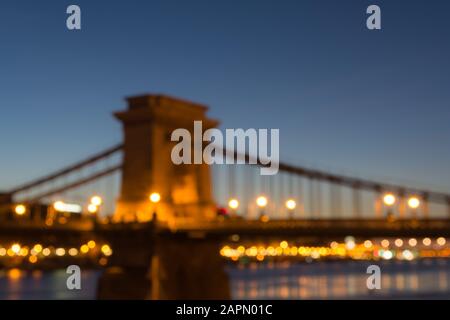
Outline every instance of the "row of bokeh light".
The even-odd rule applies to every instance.
[[[386,193],[382,198],[384,203],[388,208],[394,206],[397,200],[394,194],[390,193]],[[421,204],[420,198],[416,196],[412,196],[408,199],[407,203],[410,208],[414,210],[418,209]],[[268,204],[269,201],[267,197],[263,195],[259,195],[255,200],[256,204],[260,209],[264,209]],[[285,201],[285,206],[289,211],[293,212],[297,207],[297,203],[294,198],[290,198]],[[238,198],[231,198],[228,202],[228,206],[231,210],[236,211],[239,207],[240,204]]]
[[[54,202],[52,206],[55,211],[60,212],[78,213],[82,213],[83,210],[81,206],[77,204],[72,204],[59,200]],[[87,212],[93,214],[98,213],[103,203],[103,199],[100,196],[96,195],[91,197],[88,205],[87,206]],[[14,213],[18,216],[22,216],[26,214],[28,210],[27,206],[24,204],[17,204],[14,208]]]
[[[90,198],[90,201],[87,207],[87,211],[90,213],[97,213],[103,203],[103,199],[97,195]],[[266,208],[270,200],[265,195],[259,195],[255,201],[257,206],[262,210]],[[394,194],[388,193],[383,196],[383,203],[388,207],[394,206],[397,200]],[[418,196],[411,196],[407,202],[408,205],[411,209],[416,210],[421,206],[421,202]],[[57,211],[65,211],[64,208],[71,206],[78,206],[81,214],[81,206],[68,204],[61,201],[57,201],[53,204],[53,208]],[[228,202],[228,206],[232,211],[236,213],[240,205],[238,198],[231,198]],[[285,201],[285,206],[292,214],[297,206],[296,199],[290,198]],[[27,211],[27,207],[23,204],[19,204],[15,206],[15,213],[20,216],[24,215]],[[161,198],[160,194],[154,191],[149,197],[150,201],[155,204],[160,202]],[[260,215],[265,216],[263,210]]]
[[[40,259],[64,257],[66,256],[75,257],[81,257],[90,253],[90,252],[94,253],[99,252],[105,257],[111,256],[113,252],[110,246],[107,244],[98,245],[94,240],[91,240],[86,243],[78,247],[72,247],[68,248],[60,247],[51,247],[53,246],[45,247],[38,243],[30,246],[22,245],[18,243],[11,244],[10,246],[0,246],[0,258],[11,258],[18,257],[27,258],[29,262],[33,264],[38,262]]]
[[[372,240],[366,240],[360,243],[356,243],[354,237],[346,237],[345,241],[341,243],[335,241],[331,242],[329,246],[305,246],[290,244],[284,240],[277,244],[268,245],[248,246],[241,245],[236,247],[232,247],[228,245],[222,247],[220,251],[221,256],[234,261],[253,259],[260,261],[273,258],[321,259],[319,258],[338,259],[371,260],[377,260],[381,259],[388,260],[394,259],[405,260],[411,260],[419,258],[442,257],[450,257],[450,249],[447,245],[447,241],[443,236],[433,240],[427,237],[422,239],[411,238],[409,239],[384,239],[376,241]]]

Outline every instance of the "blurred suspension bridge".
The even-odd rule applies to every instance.
[[[205,106],[164,96],[149,95],[128,98],[128,109],[114,114],[124,126],[124,142],[69,166],[0,194],[0,266],[26,265],[31,268],[54,266],[84,259],[86,264],[106,268],[99,285],[99,297],[194,298],[229,298],[229,290],[223,268],[224,257],[233,258],[245,255],[262,260],[266,256],[299,255],[302,248],[310,253],[320,246],[322,256],[337,254],[338,240],[347,239],[347,251],[349,242],[366,239],[364,248],[371,251],[379,238],[379,248],[410,246],[438,247],[440,254],[450,255],[446,243],[450,233],[450,194],[401,185],[391,184],[335,174],[280,162],[278,175],[261,177],[258,165],[216,165],[211,167],[207,165],[174,165],[170,159],[170,151],[174,145],[169,135],[176,128],[185,128],[192,132],[193,120],[200,120],[209,128],[217,127],[218,121],[207,118]],[[265,243],[264,247],[241,246],[246,243]],[[300,240],[305,246],[289,246],[288,242],[295,242]],[[267,247],[270,243],[282,241],[279,246]],[[220,248],[227,243],[235,244],[236,249],[229,246]],[[247,160],[253,155],[245,154]]]

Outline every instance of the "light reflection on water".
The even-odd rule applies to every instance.
[[[407,262],[401,261],[380,261],[376,262],[356,261],[349,261],[298,263],[283,262],[271,263],[255,263],[244,266],[231,265],[227,267],[231,282],[232,298],[237,299],[351,299],[408,298],[412,299],[423,298],[441,298],[450,299],[450,259],[426,259],[418,261]],[[95,299],[98,278],[102,272],[90,270],[82,271],[82,290],[68,290],[66,286],[67,275],[64,270],[45,272],[40,271],[28,272],[16,270],[0,271],[0,299]],[[366,284],[367,278],[366,269],[371,264],[376,264],[381,267],[382,275],[382,290],[368,290]]]
[[[98,271],[88,270],[82,272],[81,279],[81,290],[68,290],[66,284],[67,279],[69,275],[63,270],[57,270],[49,272],[35,271],[26,271],[15,269],[9,270],[0,270],[0,300],[10,299],[13,300],[33,300],[37,299],[52,300],[81,299],[95,299],[97,286],[97,280],[100,274]]]
[[[231,280],[233,299],[377,299],[384,298],[407,299],[434,298],[450,299],[450,259],[424,259],[419,261],[406,262],[402,261],[380,261],[374,262],[350,261],[300,263],[281,262],[273,263],[255,263],[245,266],[230,266],[228,270]],[[370,264],[376,264],[380,266],[382,274],[381,290],[369,290],[366,283],[369,275],[365,272]]]

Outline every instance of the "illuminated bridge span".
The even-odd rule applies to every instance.
[[[228,297],[226,277],[222,267],[223,261],[218,254],[220,246],[227,242],[257,241],[261,243],[286,239],[323,245],[350,235],[360,239],[383,237],[407,237],[438,238],[442,247],[450,233],[450,194],[407,186],[385,183],[335,174],[279,162],[280,172],[274,176],[260,176],[259,165],[216,165],[212,173],[209,165],[173,165],[170,155],[175,142],[170,141],[171,131],[183,127],[192,132],[194,120],[202,120],[204,130],[218,126],[218,121],[207,117],[205,106],[168,97],[150,95],[128,98],[128,109],[114,114],[124,125],[124,142],[41,178],[32,181],[0,195],[0,262],[8,257],[23,256],[24,263],[38,268],[40,259],[45,260],[40,246],[48,250],[48,256],[56,255],[74,259],[83,254],[93,261],[99,259],[106,270],[100,282],[100,297],[142,297],[167,298]],[[128,292],[126,284],[142,290]],[[150,272],[151,281],[143,281]]]

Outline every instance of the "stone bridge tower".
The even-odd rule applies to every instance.
[[[176,143],[171,141],[171,133],[178,128],[183,128],[189,130],[193,142],[194,121],[199,120],[203,122],[203,130],[218,126],[218,121],[208,118],[206,114],[208,108],[202,105],[161,95],[145,95],[127,98],[128,110],[115,113],[115,117],[122,122],[124,133],[124,151],[122,184],[114,219],[125,221],[147,221],[151,219],[153,213],[157,212],[158,219],[170,223],[176,220],[196,220],[213,218],[215,214],[215,206],[212,194],[212,188],[210,170],[207,164],[191,165],[186,164],[176,165],[171,161],[171,152]],[[149,195],[153,192],[158,192],[161,196],[161,202],[155,205],[149,201]]]

